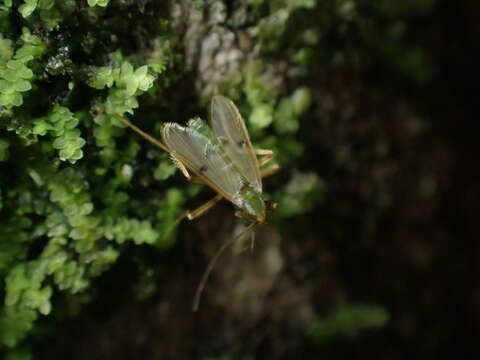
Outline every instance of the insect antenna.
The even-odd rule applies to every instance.
[[[171,150],[166,147],[165,145],[136,126],[126,119],[122,117],[118,117],[118,119],[119,119],[129,127],[141,136],[155,145],[159,147],[165,151],[171,154]]]
[[[255,243],[255,233],[253,230],[251,236],[250,240],[250,244],[241,250],[241,252],[244,252],[250,250],[248,251],[253,252]]]
[[[255,232],[252,231],[251,238],[250,251],[253,252],[255,244]]]
[[[166,230],[163,234],[163,238],[167,239],[170,234],[180,223],[183,219],[187,218],[188,214],[188,211],[186,211],[176,219]]]
[[[221,254],[230,246],[237,240],[243,236],[246,232],[250,231],[250,230],[259,223],[254,222],[245,229],[239,234],[231,239],[223,243],[221,247],[217,251],[213,258],[210,261],[207,268],[204,273],[200,282],[197,288],[192,306],[192,311],[196,312],[198,309],[201,297],[208,279]]]

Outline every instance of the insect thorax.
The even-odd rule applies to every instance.
[[[266,209],[265,202],[261,193],[256,191],[249,186],[245,186],[242,190],[241,197],[241,204],[239,207],[244,216],[258,222],[263,223],[265,219],[266,213]]]

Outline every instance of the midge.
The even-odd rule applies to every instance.
[[[217,192],[216,196],[195,210],[187,212],[188,219],[192,220],[204,214],[222,199],[226,199],[235,205],[237,209],[235,216],[253,221],[245,231],[250,230],[255,225],[264,223],[266,219],[267,207],[274,209],[276,204],[265,201],[262,192],[262,179],[278,169],[278,165],[272,165],[264,169],[260,168],[273,159],[274,154],[272,150],[253,149],[244,121],[234,103],[223,96],[217,95],[212,98],[210,113],[211,118],[209,127],[201,118],[190,119],[186,127],[173,123],[166,123],[163,127],[161,132],[163,143],[150,136],[125,119],[122,119],[129,127],[151,142],[169,153],[175,164],[187,179],[194,182],[205,184]],[[193,306],[193,311],[197,310],[200,297],[208,277],[216,261],[225,248],[238,238],[238,237],[224,243],[211,261],[198,287]],[[263,156],[257,160],[257,155]]]

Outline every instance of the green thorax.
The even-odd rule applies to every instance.
[[[262,194],[254,190],[251,187],[247,186],[242,190],[241,196],[242,200],[242,204],[240,208],[243,217],[249,218],[257,222],[262,223],[265,221],[266,213],[266,209],[265,202],[263,198]]]
[[[203,135],[212,141],[212,142],[217,143],[216,137],[215,136],[210,128],[206,123],[206,122],[199,118],[192,118],[188,123],[188,127]]]
[[[256,222],[262,223],[265,221],[266,213],[266,209],[265,202],[260,192],[256,191],[249,185],[245,185],[235,199],[238,200],[233,202],[239,207],[240,211],[239,216],[250,219]],[[199,118],[189,120],[188,127],[205,136],[210,139],[216,150],[226,161],[227,163],[231,163],[231,162],[223,147],[219,142],[208,125],[204,121]],[[231,171],[238,171],[236,167],[232,167]]]

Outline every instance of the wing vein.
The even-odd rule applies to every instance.
[[[201,133],[190,127],[183,127],[175,123],[167,123],[163,128],[162,133],[163,141],[170,149],[176,158],[203,180],[211,187],[233,203],[239,206],[239,195],[244,183],[239,173],[227,157],[223,155],[219,144]]]
[[[226,153],[240,173],[250,185],[257,191],[262,192],[262,184],[258,161],[254,152],[244,121],[235,105],[229,99],[218,95],[213,97],[211,104],[211,124],[212,130],[218,140],[224,147]]]

